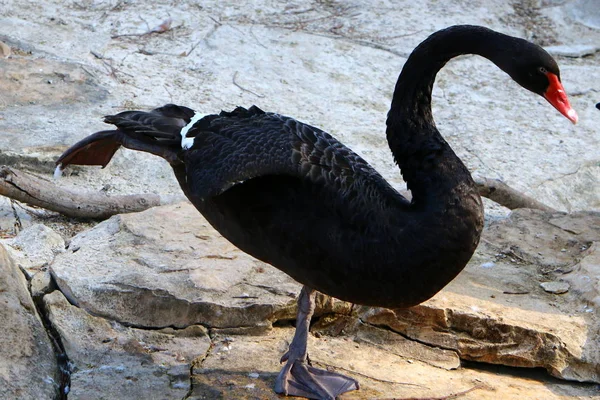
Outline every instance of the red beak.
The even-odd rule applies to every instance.
[[[562,114],[576,125],[578,118],[576,111],[571,106],[565,91],[557,75],[549,72],[548,71],[547,76],[550,83],[547,90],[544,94],[544,98]]]

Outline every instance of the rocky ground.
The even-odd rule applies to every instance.
[[[479,24],[533,40],[557,56],[563,82],[581,122],[573,127],[542,99],[524,91],[484,59],[468,56],[450,62],[438,77],[434,91],[434,113],[440,131],[475,175],[497,178],[564,213],[506,209],[487,202],[488,221],[480,247],[464,272],[432,300],[409,310],[371,309],[321,297],[309,346],[313,363],[351,375],[361,382],[362,390],[342,396],[348,399],[397,398],[592,398],[600,395],[600,252],[600,163],[597,103],[600,99],[600,12],[594,0],[369,2],[353,1],[158,2],[150,4],[113,0],[33,3],[20,0],[0,0],[0,149],[0,163],[32,172],[50,182],[54,159],[69,145],[103,126],[101,116],[132,108],[151,108],[169,102],[185,104],[207,113],[250,103],[321,126],[355,149],[399,189],[404,187],[383,138],[384,120],[395,80],[410,50],[434,30],[458,23]],[[0,398],[154,399],[277,398],[271,391],[281,357],[291,337],[298,284],[282,273],[243,254],[219,236],[186,201],[102,221],[73,220],[2,198],[0,202],[0,287],[2,330],[0,344]],[[115,194],[151,192],[177,199],[181,194],[166,162],[143,154],[121,150],[107,169],[73,168],[56,184],[76,190]]]

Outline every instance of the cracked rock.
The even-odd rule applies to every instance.
[[[362,308],[358,314],[364,322],[387,327],[419,342],[457,351],[461,359],[520,367],[540,367],[559,378],[577,381],[600,382],[600,320],[596,310],[598,302],[598,269],[597,244],[600,240],[600,213],[554,214],[524,209],[515,211],[508,219],[494,223],[485,229],[479,249],[465,270],[443,290],[427,302],[406,310],[397,310]],[[544,291],[539,283],[558,277],[572,283],[572,290],[559,296]],[[483,263],[495,260],[494,268],[482,268]]]
[[[139,399],[144,393],[153,399],[165,399],[184,398],[190,389],[190,366],[194,359],[205,354],[210,346],[210,340],[205,329],[201,327],[191,327],[185,330],[171,330],[161,331],[130,328],[102,318],[92,316],[69,303],[59,290],[44,296],[44,302],[49,312],[50,320],[60,336],[72,367],[70,398],[100,399],[104,398],[127,399]]]
[[[8,254],[4,246],[0,244],[0,318],[2,329],[0,344],[0,399],[53,399],[57,394],[59,373],[53,348],[28,291],[27,282],[22,272],[18,268]]]
[[[359,307],[358,317],[368,324],[385,326],[413,340],[453,351],[438,354],[421,345],[415,347],[390,333],[373,335],[377,328],[358,325],[347,304],[324,296],[319,298],[320,314],[329,313],[314,326],[315,331],[380,346],[391,352],[402,351],[403,357],[445,369],[458,368],[455,352],[461,359],[523,367],[543,367],[555,376],[571,380],[599,382],[598,319],[587,304],[595,298],[594,283],[584,286],[584,279],[572,284],[574,289],[560,296],[547,293],[539,286],[543,282],[577,276],[593,276],[595,247],[588,245],[600,240],[600,218],[597,213],[553,214],[529,210],[516,210],[508,219],[496,222],[486,227],[480,248],[468,266],[450,285],[428,302],[407,310],[390,310]],[[159,328],[167,326],[179,327],[200,324],[211,327],[219,335],[267,333],[273,321],[294,318],[295,296],[300,286],[281,272],[242,253],[218,235],[187,202],[177,205],[158,207],[141,213],[116,216],[73,238],[69,250],[57,256],[51,268],[58,285],[71,301],[94,314],[132,325]],[[226,345],[215,350],[223,355],[228,351]],[[492,261],[493,268],[481,267]]]
[[[352,340],[351,336],[330,337],[324,336],[318,339],[313,335],[309,335],[308,348],[313,365],[319,368],[330,369],[357,379],[362,387],[359,391],[346,393],[340,398],[359,400],[421,398],[454,398],[465,392],[460,398],[472,400],[501,398],[506,399],[533,399],[556,400],[570,396],[577,397],[593,396],[598,390],[591,385],[576,385],[542,376],[538,371],[464,368],[458,369],[447,369],[418,359],[412,354],[371,343]],[[258,336],[237,336],[234,341],[228,342],[221,338],[214,338],[215,346],[193,369],[193,387],[188,400],[210,399],[248,399],[281,400],[281,396],[273,393],[275,379],[281,367],[278,360],[285,351],[294,332],[291,327],[275,328],[266,335]]]
[[[460,360],[457,353],[451,350],[447,350],[422,344],[406,338],[392,331],[376,327],[362,322],[355,317],[341,316],[334,316],[321,318],[310,330],[314,333],[336,337],[338,336],[346,338],[358,343],[363,343],[380,349],[399,356],[411,362],[418,361],[439,368],[450,370],[460,368]]]

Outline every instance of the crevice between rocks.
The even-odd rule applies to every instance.
[[[50,284],[41,292],[36,295],[32,294],[31,281],[27,272],[21,269],[28,283],[28,289],[41,321],[52,345],[56,359],[58,368],[58,385],[55,400],[67,400],[70,389],[71,381],[71,364],[58,331],[52,324],[49,317],[48,312],[44,304],[43,299],[44,295],[51,293],[58,288],[52,276],[50,278]]]
[[[58,332],[52,325],[48,317],[48,313],[42,300],[44,295],[56,290],[63,291],[58,286],[53,276],[51,276],[50,284],[42,294],[33,295],[30,284],[29,289],[35,305],[53,344],[59,367],[60,379],[60,392],[57,396],[58,400],[67,399],[68,389],[70,385],[70,372],[69,360],[61,341]],[[192,398],[195,389],[194,376],[194,370],[200,368],[215,349],[217,337],[221,335],[227,335],[227,332],[220,332],[220,329],[196,323],[181,327],[149,327],[132,325],[94,314],[75,304],[73,305],[83,309],[91,315],[119,323],[125,326],[138,329],[152,331],[158,331],[168,328],[175,330],[181,330],[193,325],[201,325],[206,329],[210,344],[205,353],[199,355],[189,363],[189,388],[182,400]],[[502,365],[491,363],[471,360],[461,357],[459,352],[454,348],[432,344],[393,329],[385,325],[367,322],[358,316],[336,313],[326,313],[314,318],[310,326],[317,324],[322,318],[334,316],[343,316],[354,318],[361,324],[388,331],[411,342],[415,342],[429,348],[445,350],[455,352],[459,357],[461,367],[470,366],[469,368],[496,368]],[[278,318],[270,323],[271,327],[275,327],[288,324],[295,325],[295,319],[283,318]],[[528,370],[528,368],[512,367],[506,368],[518,368],[518,370]],[[550,371],[546,370],[546,376],[550,375]],[[539,367],[540,371],[545,368]]]
[[[215,344],[213,340],[213,334],[211,330],[207,328],[207,335],[210,341],[210,345],[204,354],[195,358],[190,364],[189,370],[190,380],[190,386],[188,391],[182,400],[186,400],[190,398],[193,394],[195,385],[194,382],[194,368],[201,368],[205,360],[211,355],[214,348],[215,348]]]
[[[428,342],[417,339],[408,335],[404,333],[399,332],[393,329],[388,326],[381,324],[373,324],[365,321],[361,318],[357,318],[359,322],[365,325],[370,326],[391,332],[398,335],[403,338],[409,341],[417,343],[432,349],[446,350],[454,352],[458,355],[462,363],[463,359],[461,358],[459,353],[457,352],[455,348],[441,346],[432,344]]]
[[[55,400],[67,400],[68,390],[63,390],[70,387],[71,365],[68,356],[65,351],[58,332],[52,325],[50,321],[42,299],[44,295],[51,293],[56,290],[63,294],[71,306],[76,307],[97,318],[116,323],[124,327],[145,331],[151,331],[160,332],[166,330],[181,331],[189,328],[193,326],[201,326],[206,330],[210,343],[209,347],[205,353],[197,356],[189,365],[189,388],[182,400],[186,400],[193,395],[194,387],[194,369],[201,367],[203,362],[209,357],[215,345],[213,337],[212,329],[204,324],[196,323],[191,324],[181,327],[172,326],[152,327],[129,324],[91,312],[78,304],[63,291],[54,278],[53,274],[50,274],[51,278],[50,284],[43,293],[36,297],[32,297],[40,315],[44,321],[44,325],[53,343],[59,366],[61,376],[60,392]]]

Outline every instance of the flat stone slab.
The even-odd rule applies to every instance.
[[[549,282],[542,282],[540,285],[546,292],[556,294],[562,294],[568,292],[570,286],[568,282],[556,281],[553,281]]]
[[[560,56],[577,58],[591,55],[599,51],[600,51],[600,46],[589,44],[591,45],[569,45],[549,46],[544,49],[552,55],[555,56]]]
[[[245,254],[221,237],[188,202],[175,205],[153,208],[141,213],[116,216],[73,238],[66,252],[58,254],[51,266],[51,272],[60,288],[72,302],[93,314],[129,325],[148,328],[181,327],[198,324],[213,328],[266,329],[276,320],[295,319],[296,297],[302,287],[284,273]],[[335,300],[323,300],[316,313],[348,310],[351,305]]]
[[[420,399],[453,398],[485,400],[506,399],[541,399],[548,400],[574,398],[586,398],[597,394],[597,385],[568,383],[556,380],[537,372],[496,367],[488,369],[477,369],[470,367],[455,369],[440,368],[406,355],[366,342],[353,340],[351,336],[317,338],[309,334],[308,350],[314,366],[332,370],[356,378],[361,384],[361,390],[346,393],[339,398],[348,400],[395,399],[416,398]],[[275,328],[266,336],[213,337],[213,348],[202,361],[197,363],[193,370],[193,387],[189,399],[282,399],[272,391],[275,379],[281,367],[277,361],[286,349],[293,334],[293,328]]]

